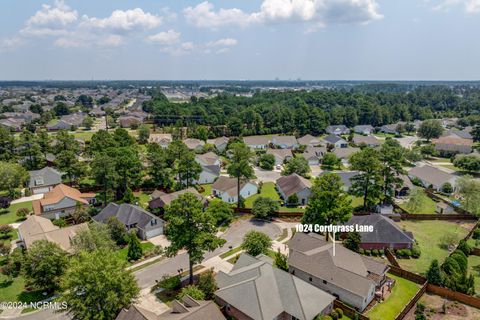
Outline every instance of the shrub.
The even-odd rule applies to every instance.
[[[204,294],[206,299],[210,299],[208,300],[214,299],[214,293],[217,289],[216,281],[215,280],[213,270],[209,270],[205,272],[200,274],[198,282],[198,287]]]
[[[369,249],[365,250],[365,255],[366,255],[370,256],[371,254],[371,250],[367,250]]]
[[[379,255],[382,256],[385,254],[385,251],[382,249],[379,250]]]
[[[464,240],[461,240],[457,248],[457,249],[462,251],[467,257],[471,254],[472,249],[468,243]]]
[[[260,254],[267,254],[269,249],[271,248],[272,244],[271,240],[267,234],[258,231],[252,230],[245,234],[241,247],[249,254],[253,256],[256,256]]]
[[[480,239],[480,228],[477,228],[474,232],[472,236],[473,239]]]
[[[152,291],[159,289],[163,289],[167,291],[173,291],[179,289],[181,285],[181,280],[180,275],[171,276],[167,275],[163,275],[160,281],[157,281],[156,285],[152,288]]]
[[[330,317],[334,320],[340,319],[339,318],[339,317],[336,311],[334,310],[332,310],[330,314]]]
[[[10,237],[10,232],[13,231],[13,228],[10,226],[6,224],[2,225],[0,225],[0,238],[2,239],[6,239]]]
[[[52,221],[52,223],[56,226],[60,227],[61,228],[66,226],[67,225],[66,221],[63,217]]]
[[[336,308],[335,310],[337,313],[340,319],[343,318],[343,310],[339,308]]]
[[[254,200],[252,210],[252,212],[256,218],[265,219],[267,219],[274,215],[275,212],[278,211],[279,207],[278,202],[269,198],[263,197],[258,197],[258,198]]]
[[[188,295],[194,299],[197,300],[205,300],[205,296],[204,292],[200,290],[197,286],[193,285],[189,285],[181,289],[180,293],[177,295],[177,299],[180,300],[186,295]]]
[[[26,188],[24,192],[24,196],[27,197],[31,196],[32,194],[31,190],[27,188]]]
[[[364,255],[365,254],[365,250],[362,248],[359,249],[359,254]]]
[[[419,258],[421,255],[421,251],[420,247],[416,244],[414,244],[411,250],[411,254],[413,258]]]
[[[19,208],[16,213],[17,216],[21,218],[25,218],[30,212],[31,211],[27,208]]]
[[[446,183],[442,185],[441,190],[443,192],[447,194],[449,194],[453,192],[453,188],[451,184],[448,182],[446,182]]]
[[[372,250],[372,255],[375,256],[379,256],[379,251],[377,249],[373,249],[375,250]]]

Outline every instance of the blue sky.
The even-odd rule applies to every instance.
[[[172,1],[146,0],[56,0],[1,0],[0,5],[0,80],[57,80],[154,79],[240,79],[251,80],[266,79],[373,80],[480,80],[480,0],[268,0],[228,1],[176,0]]]

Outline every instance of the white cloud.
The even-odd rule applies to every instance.
[[[434,5],[432,9],[436,11],[447,11],[452,8],[457,7],[459,6],[463,8],[465,12],[471,14],[480,12],[480,0],[444,0],[439,3]]]
[[[0,52],[14,51],[16,49],[24,43],[23,39],[17,36],[13,36],[15,37],[7,38],[6,38],[0,41]]]
[[[207,46],[211,47],[226,46],[234,46],[237,44],[237,40],[232,38],[223,38],[225,39],[221,39],[207,43]]]
[[[77,11],[73,10],[62,1],[58,0],[53,6],[44,4],[41,10],[38,11],[26,21],[25,26],[20,32],[22,34],[26,36],[52,36],[66,34],[67,32],[67,26],[77,21],[78,17]]]
[[[195,27],[217,29],[223,26],[229,26],[244,27],[256,23],[277,23],[286,21],[293,22],[314,22],[318,25],[337,24],[342,23],[365,24],[383,18],[383,15],[379,13],[377,4],[375,0],[263,0],[262,4],[257,12],[246,13],[242,10],[237,8],[225,9],[221,8],[216,12],[213,4],[207,1],[201,3],[194,7],[188,7],[183,10],[186,20]]]
[[[82,28],[89,28],[103,30],[118,33],[126,33],[141,30],[150,30],[157,27],[162,24],[162,19],[160,16],[145,12],[140,8],[136,8],[131,10],[115,10],[108,18],[100,18],[84,16],[82,17],[82,21],[79,27]]]
[[[170,45],[176,43],[180,40],[180,33],[172,29],[169,30],[164,32],[161,32],[154,35],[149,36],[148,39],[149,41],[157,43],[166,45]]]

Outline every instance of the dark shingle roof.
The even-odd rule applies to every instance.
[[[396,224],[390,219],[379,214],[370,214],[372,215],[360,216],[354,216],[346,223],[349,225],[353,225],[357,224],[362,225],[369,225],[373,226],[373,232],[360,232],[362,243],[379,243],[383,244],[408,243],[413,243],[414,240],[410,233],[405,232]]]
[[[98,222],[106,223],[110,217],[115,217],[125,225],[131,225],[136,224],[138,227],[143,228],[149,224],[152,219],[159,219],[159,218],[139,207],[135,205],[127,204],[121,204],[109,203],[99,214],[93,217],[93,221],[94,220]]]
[[[45,167],[45,168],[38,170],[28,172],[30,176],[29,186],[30,188],[35,187],[55,185],[62,183],[62,173],[54,168],[49,167]]]
[[[295,173],[290,175],[281,177],[276,181],[277,186],[280,188],[285,195],[287,197],[303,190],[306,188],[311,188],[311,182]]]

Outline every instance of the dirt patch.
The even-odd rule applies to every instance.
[[[437,295],[425,294],[420,300],[419,302],[425,305],[425,310],[424,314],[428,320],[476,320],[480,319],[480,310],[460,303],[458,302],[445,299]],[[405,320],[415,320],[415,308],[413,308],[405,318]]]

